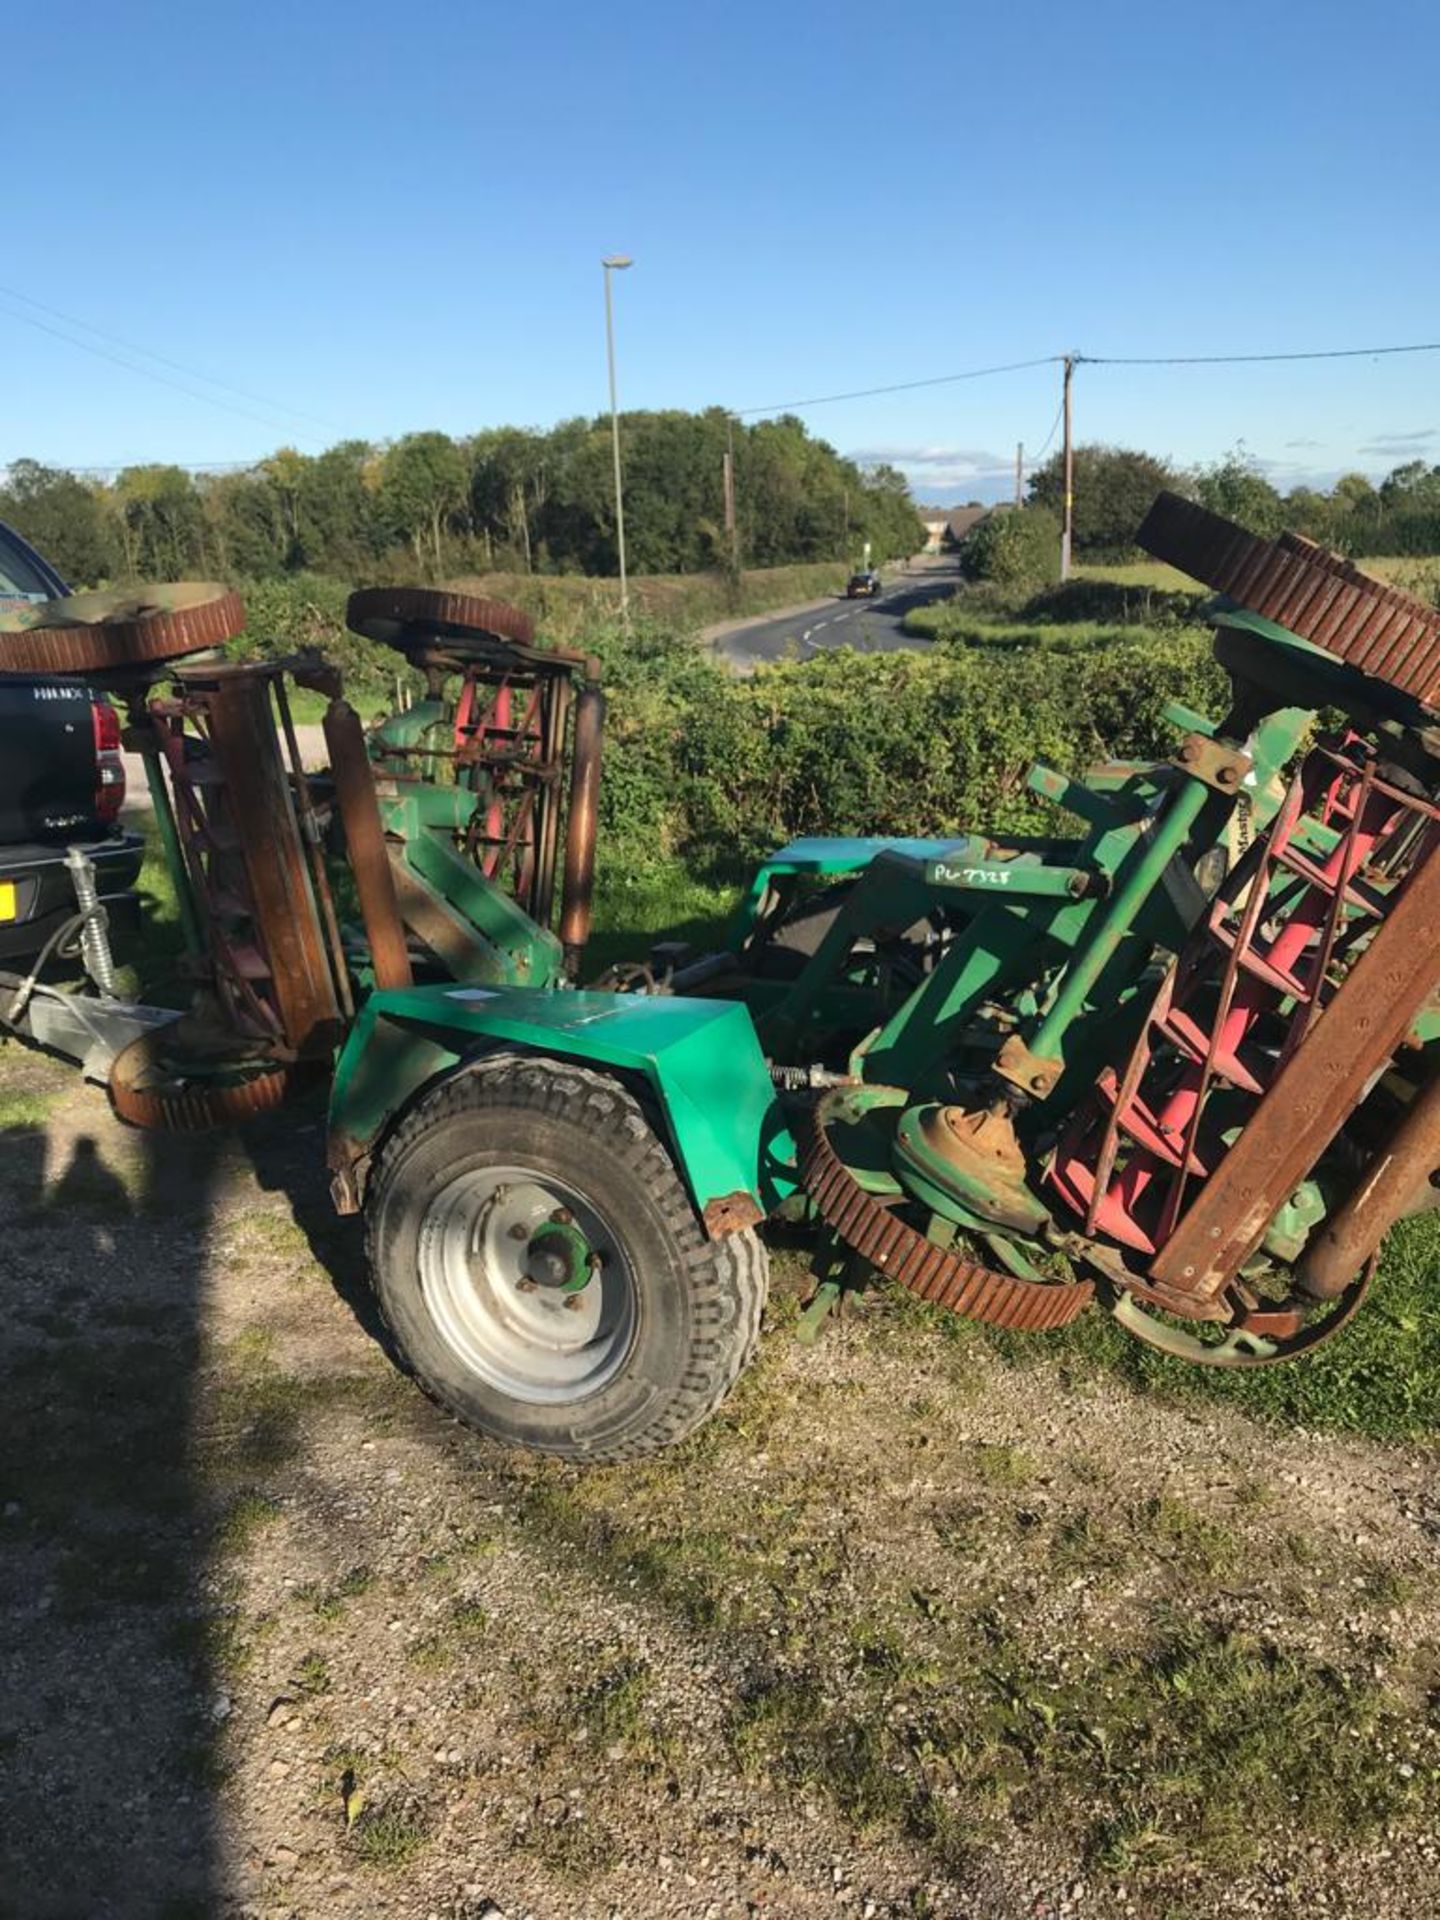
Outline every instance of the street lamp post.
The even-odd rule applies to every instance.
[[[628,269],[632,264],[630,256],[612,255],[603,258],[605,297],[607,352],[612,433],[617,540],[622,625],[629,626],[622,478],[615,365],[612,289],[612,271]]]

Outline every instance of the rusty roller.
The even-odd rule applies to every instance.
[[[111,1066],[108,1088],[117,1114],[131,1125],[148,1130],[192,1132],[236,1126],[276,1109],[314,1078],[314,1066],[263,1060],[225,1064],[214,1060],[197,1060],[187,1066],[181,1057],[166,1058],[157,1051],[153,1036],[144,1036],[121,1051]]]
[[[819,1213],[839,1239],[888,1278],[895,1280],[924,1300],[997,1327],[1025,1331],[1054,1331],[1071,1323],[1092,1302],[1094,1288],[1088,1280],[1070,1284],[1029,1281],[968,1262],[930,1240],[862,1189],[829,1144],[821,1105],[812,1121],[801,1164],[801,1183]]]
[[[383,587],[358,590],[348,598],[346,620],[351,630],[406,654],[438,637],[453,641],[498,640],[528,646],[535,640],[535,624],[525,612],[506,603],[450,588]]]
[[[1205,508],[1164,491],[1156,498],[1136,537],[1148,553],[1179,568],[1244,607],[1430,706],[1440,701],[1440,612],[1297,534],[1287,533],[1272,541],[1261,539]]]
[[[215,582],[180,582],[76,594],[48,602],[8,609],[0,617],[0,667],[7,672],[90,675],[155,664],[221,646],[245,630],[245,609],[240,595]]]

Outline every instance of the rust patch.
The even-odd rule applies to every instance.
[[[760,1224],[765,1216],[749,1192],[743,1189],[710,1200],[701,1212],[708,1236],[713,1239]]]
[[[1190,775],[1224,794],[1233,796],[1242,788],[1245,777],[1253,768],[1253,757],[1242,750],[1226,745],[1198,732],[1187,734],[1172,761]]]

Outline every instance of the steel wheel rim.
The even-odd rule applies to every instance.
[[[566,1182],[523,1167],[469,1168],[449,1181],[427,1208],[420,1227],[418,1258],[420,1286],[437,1335],[468,1373],[515,1400],[538,1405],[561,1405],[588,1398],[617,1377],[633,1345],[638,1319],[638,1294],[633,1269],[615,1232],[585,1196]],[[553,1223],[562,1215],[594,1254],[587,1283],[570,1291],[533,1251],[535,1231]]]

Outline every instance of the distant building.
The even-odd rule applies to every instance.
[[[972,505],[952,508],[923,506],[918,509],[920,519],[926,530],[927,538],[924,552],[933,553],[957,546],[974,525],[984,518],[991,509],[982,506]]]
[[[942,545],[958,546],[972,528],[987,516],[991,509],[981,506],[966,506],[953,509],[947,514],[945,532],[942,536]]]
[[[926,530],[925,553],[935,553],[941,550],[950,515],[950,510],[936,507],[922,506],[919,510],[919,517]]]

